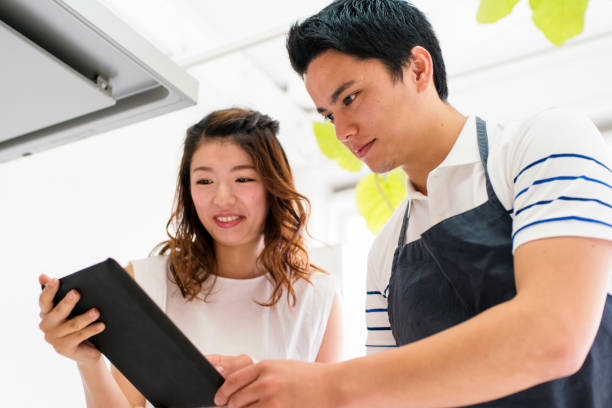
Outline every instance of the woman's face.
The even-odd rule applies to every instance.
[[[261,239],[265,220],[268,210],[266,190],[250,156],[236,143],[225,141],[217,141],[213,139],[200,146],[193,155],[190,171],[190,191],[200,221],[215,241],[216,245],[229,246],[238,246],[248,244],[257,244]]]

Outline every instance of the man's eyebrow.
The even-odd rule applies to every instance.
[[[343,83],[333,92],[330,98],[330,104],[332,105],[336,103],[338,98],[342,92],[344,92],[348,87],[352,86],[355,82],[354,80],[350,80]],[[317,112],[322,114],[327,111],[327,108],[317,107]]]
[[[354,79],[343,83],[335,90],[331,96],[330,101],[331,105],[335,104],[340,94],[355,83]]]

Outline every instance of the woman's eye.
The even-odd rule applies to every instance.
[[[253,179],[245,177],[239,177],[241,178],[237,178],[236,181],[240,183],[244,183],[252,181],[254,181]]]
[[[324,119],[332,123],[334,122],[334,118],[333,113],[328,113],[330,114],[324,115]]]
[[[212,184],[212,180],[208,179],[201,179],[196,181],[196,184],[205,185]]]

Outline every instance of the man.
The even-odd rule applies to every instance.
[[[421,12],[402,0],[339,0],[291,29],[287,42],[290,59],[320,113],[334,123],[338,139],[374,171],[382,174],[400,166],[408,176],[408,195],[375,240],[368,260],[368,356],[336,364],[322,365],[285,361],[264,361],[253,365],[248,358],[211,357],[226,373],[226,382],[218,392],[216,402],[231,407],[427,407],[472,405],[494,407],[612,407],[612,298],[607,292],[612,264],[612,162],[606,145],[591,121],[566,112],[551,109],[521,123],[486,124],[479,118],[465,117],[446,102],[447,92],[444,65],[435,34]]]

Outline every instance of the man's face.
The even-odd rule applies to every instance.
[[[419,95],[408,67],[404,69],[404,77],[400,80],[394,80],[386,66],[378,59],[360,59],[332,50],[327,50],[311,61],[304,76],[305,86],[320,113],[334,123],[337,138],[373,171],[379,173],[387,172],[397,167],[406,165],[419,150],[424,142],[423,137],[417,136],[423,133],[419,126]]]

